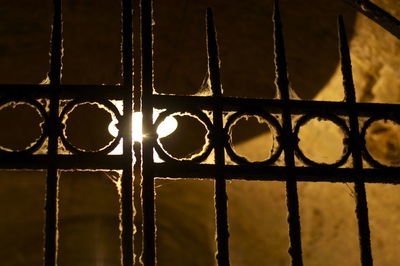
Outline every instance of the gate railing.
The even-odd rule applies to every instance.
[[[275,1],[274,18],[274,30],[276,85],[279,95],[279,99],[256,99],[223,97],[220,79],[220,64],[215,26],[211,9],[206,10],[208,65],[212,96],[180,96],[155,94],[153,88],[153,71],[152,0],[141,0],[141,28],[142,88],[133,87],[132,66],[132,1],[122,0],[123,37],[122,46],[123,70],[123,85],[84,86],[61,84],[62,53],[62,23],[61,0],[54,0],[54,11],[49,79],[49,85],[0,85],[1,105],[16,102],[26,103],[36,108],[44,120],[42,135],[34,145],[24,151],[14,152],[0,150],[0,169],[47,169],[46,217],[45,234],[45,265],[56,265],[57,251],[58,178],[60,169],[122,169],[122,226],[121,241],[123,266],[135,264],[134,249],[138,253],[141,248],[133,247],[133,173],[138,179],[142,174],[143,242],[142,260],[145,265],[156,264],[155,239],[155,205],[154,178],[203,178],[215,180],[215,197],[217,256],[218,265],[229,265],[229,238],[226,187],[226,180],[235,179],[269,181],[286,181],[288,217],[290,244],[289,252],[292,259],[292,265],[302,265],[301,235],[297,186],[297,181],[320,182],[338,182],[355,183],[356,213],[358,223],[362,265],[372,265],[372,261],[367,201],[364,182],[400,184],[400,168],[384,165],[373,157],[366,148],[365,139],[366,133],[371,124],[380,120],[389,120],[399,123],[400,105],[390,104],[356,103],[349,49],[342,16],[338,19],[339,41],[345,98],[345,102],[306,101],[291,99],[289,86],[281,21],[278,0]],[[117,117],[120,129],[117,137],[107,148],[94,152],[86,152],[74,149],[63,136],[63,117],[69,113],[59,107],[62,100],[72,100],[63,108],[70,108],[85,102],[97,103],[105,106]],[[180,160],[168,154],[157,140],[156,128],[166,117],[179,113],[188,113],[202,122],[207,129],[208,141],[202,152],[189,159]],[[237,154],[232,147],[230,129],[238,119],[248,115],[259,116],[267,122],[275,135],[275,145],[270,157],[263,162],[250,162]],[[331,164],[316,162],[307,157],[300,148],[298,135],[300,127],[314,118],[330,121],[339,127],[344,135],[342,158]],[[347,1],[398,37],[400,29],[398,21],[368,1]],[[131,118],[133,111],[143,111],[143,144],[132,142]],[[108,155],[122,138],[123,144],[123,155]],[[48,154],[36,154],[43,144],[47,137],[48,141]],[[123,100],[123,115],[110,100]],[[59,154],[59,139],[71,154]],[[153,123],[153,109],[165,109]],[[154,162],[154,150],[164,162]],[[48,99],[49,110],[38,99]],[[213,156],[213,163],[205,162],[209,156]],[[277,164],[279,158],[284,158],[283,165]],[[139,229],[136,235],[139,240],[142,234]],[[235,164],[227,164],[228,159]],[[294,119],[294,115],[301,117]]]
[[[207,10],[207,36],[208,64],[212,95],[208,97],[194,96],[173,96],[153,94],[152,63],[152,14],[151,3],[146,1],[142,8],[143,102],[144,132],[148,132],[149,137],[143,140],[143,186],[144,248],[143,259],[146,265],[155,264],[154,187],[154,178],[170,177],[175,178],[210,178],[215,180],[215,204],[217,231],[217,260],[219,265],[229,265],[227,202],[225,180],[230,179],[259,180],[278,180],[286,182],[290,245],[289,252],[292,258],[292,265],[302,265],[299,208],[296,181],[308,181],[353,182],[355,186],[356,206],[362,265],[372,265],[372,259],[365,182],[386,183],[398,183],[399,168],[384,166],[372,157],[365,145],[366,130],[374,122],[380,120],[398,121],[399,105],[363,103],[356,103],[349,49],[343,20],[340,16],[338,21],[341,64],[345,94],[345,102],[298,101],[290,99],[289,86],[281,21],[278,2],[275,0],[274,29],[276,85],[280,98],[275,100],[231,98],[222,96],[219,68],[220,62],[215,27],[211,10]],[[157,139],[154,129],[165,117],[175,113],[189,113],[204,123],[207,127],[209,140],[202,153],[188,160],[177,160],[164,151]],[[278,134],[275,136],[278,146],[265,162],[251,163],[236,155],[231,146],[229,130],[237,118],[246,115],[258,115],[267,121]],[[332,122],[342,129],[344,136],[344,148],[342,157],[334,164],[327,164],[315,162],[305,156],[299,147],[298,131],[300,127],[313,118],[318,118]],[[351,4],[398,37],[399,22],[381,9],[366,0]],[[167,109],[152,125],[152,109]],[[163,163],[153,163],[153,149],[163,159]],[[200,163],[205,161],[213,149],[214,153],[214,164]],[[282,153],[284,154],[284,166],[274,165]],[[237,165],[226,165],[225,150],[230,158]],[[359,121],[360,117],[368,118],[359,131]],[[291,115],[301,115],[300,119],[294,122]],[[296,166],[295,158],[302,162],[305,166]],[[371,165],[371,168],[364,169],[364,161]],[[213,113],[209,118],[203,111],[207,111]],[[235,112],[230,116],[226,117],[227,112]],[[351,167],[346,164],[350,159]],[[273,115],[279,115],[279,120]]]

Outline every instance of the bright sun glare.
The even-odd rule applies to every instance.
[[[169,116],[162,122],[161,122],[157,129],[157,133],[160,138],[166,137],[175,131],[177,127],[177,121],[173,116]],[[141,142],[143,138],[142,129],[142,112],[134,112],[132,118],[132,137],[133,141],[137,141]],[[118,135],[118,130],[117,125],[118,121],[114,120],[109,124],[108,129],[110,134],[115,137]],[[153,120],[157,119],[159,112],[154,111],[153,114]]]

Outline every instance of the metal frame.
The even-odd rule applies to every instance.
[[[212,12],[209,8],[206,15],[208,63],[211,84],[212,96],[191,96],[157,95],[153,89],[153,65],[152,0],[142,0],[140,4],[141,12],[140,25],[141,43],[141,87],[134,86],[133,73],[133,57],[133,13],[131,0],[122,0],[122,32],[123,85],[79,86],[61,84],[62,56],[62,21],[61,0],[53,0],[54,10],[49,79],[49,85],[0,85],[0,94],[3,105],[12,102],[26,102],[39,110],[45,120],[42,135],[37,144],[24,151],[13,152],[0,150],[0,169],[47,169],[46,217],[45,232],[45,266],[57,265],[57,246],[58,182],[60,169],[122,169],[122,230],[121,234],[122,264],[126,266],[139,262],[139,258],[134,256],[134,250],[138,253],[143,249],[142,260],[145,265],[156,265],[155,236],[154,178],[205,178],[215,180],[215,200],[218,265],[229,265],[229,237],[227,207],[226,180],[235,179],[269,181],[273,180],[286,182],[288,218],[292,265],[302,265],[301,235],[297,189],[297,181],[322,182],[326,181],[354,183],[356,198],[356,214],[358,222],[362,265],[372,265],[372,261],[366,192],[364,182],[400,184],[399,168],[386,166],[373,159],[365,145],[366,130],[374,121],[387,119],[399,122],[400,105],[365,103],[356,103],[349,49],[342,16],[338,21],[341,62],[345,95],[345,102],[302,101],[290,99],[283,35],[278,0],[275,0],[274,17],[274,29],[276,84],[280,99],[249,99],[224,97],[221,88],[217,37]],[[63,128],[62,121],[69,108],[84,102],[101,103],[111,108],[118,118],[120,127],[118,139],[123,140],[123,155],[107,155],[112,147],[96,152],[83,152],[68,146],[62,132]],[[179,160],[168,155],[157,141],[156,126],[166,117],[175,112],[182,113],[189,112],[204,122],[208,131],[209,145],[198,157],[187,160]],[[237,119],[247,114],[261,116],[276,130],[278,147],[267,161],[252,163],[234,153],[230,141],[230,129]],[[325,164],[312,161],[303,154],[298,144],[298,135],[300,126],[314,118],[321,118],[333,122],[341,128],[346,138],[343,157],[334,164]],[[345,0],[398,37],[400,30],[399,21],[368,1],[357,1]],[[131,132],[132,112],[143,111],[143,131],[145,135],[142,143],[132,143]],[[135,193],[135,199],[142,200],[143,222],[136,216],[137,233],[134,240],[134,227],[133,188],[138,189],[141,180],[141,195]],[[49,139],[47,154],[34,154],[41,146],[45,138]],[[110,100],[122,100],[124,105],[122,115],[113,106]],[[167,109],[153,124],[153,109]],[[59,154],[59,138],[72,155]],[[165,162],[156,163],[153,158],[154,150],[160,153]],[[64,110],[60,110],[60,100],[73,100]],[[50,103],[47,111],[37,99],[47,99]],[[231,166],[226,163],[226,155],[237,164]],[[212,164],[204,162],[211,153],[214,157]],[[284,158],[284,166],[275,164],[280,157]],[[367,118],[360,129],[360,118]],[[292,115],[300,115],[301,119],[293,120]],[[143,225],[143,243],[142,238],[140,225]],[[135,200],[136,210],[140,207]],[[297,160],[303,163],[298,166]],[[213,115],[208,116],[205,111]]]

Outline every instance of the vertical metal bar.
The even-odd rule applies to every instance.
[[[216,104],[213,108],[213,112],[214,134],[213,139],[215,154],[216,175],[215,180],[215,203],[217,236],[217,259],[218,265],[222,266],[229,265],[229,238],[228,221],[227,204],[226,183],[223,171],[223,167],[225,163],[224,146],[224,142],[225,138],[223,130],[223,120],[222,103],[220,103],[222,96],[222,89],[220,79],[220,61],[218,53],[218,48],[217,39],[212,10],[208,7],[206,16],[207,26],[207,40],[208,62],[209,71],[213,96],[216,100]]]
[[[292,174],[288,174],[286,184],[287,201],[290,244],[289,253],[291,255],[292,265],[303,265],[302,259],[301,236],[301,229],[299,213],[299,203],[297,191],[297,184],[295,178]],[[279,5],[279,1],[275,0],[273,20],[274,24],[274,46],[276,77],[275,83],[280,96],[281,100],[286,101],[290,100],[289,89],[289,84],[287,72],[287,67],[282,26]],[[287,103],[282,113],[283,133],[284,135],[282,144],[285,156],[285,166],[289,169],[288,173],[292,173],[291,169],[295,166],[294,155],[294,149],[293,144],[291,114]]]
[[[142,185],[142,197],[143,219],[143,247],[142,260],[145,266],[155,265],[156,260],[155,239],[155,201],[153,167],[153,146],[154,136],[151,135],[152,129],[152,125],[153,107],[152,103],[153,85],[153,47],[152,24],[153,19],[152,0],[141,0],[141,42],[142,60],[141,64],[142,68],[142,102],[143,124],[143,137],[142,146],[143,157],[142,172],[143,176]]]
[[[134,188],[133,199],[135,212],[134,219],[134,224],[135,228],[134,232],[134,250],[135,258],[134,265],[141,265],[140,256],[142,252],[143,231],[142,226],[142,208],[141,204],[142,202],[140,193],[141,189],[142,175],[142,143],[136,140],[133,145],[133,149],[135,161],[133,170],[134,172]],[[133,67],[134,73],[134,83],[133,112],[141,112],[141,77],[140,60],[141,56],[140,51],[140,41],[134,41],[133,55],[134,63]],[[133,36],[140,36],[140,15],[134,15],[133,30]],[[134,0],[134,12],[140,10],[140,0]]]
[[[356,210],[359,232],[359,238],[361,253],[362,266],[373,266],[373,261],[370,240],[370,232],[368,216],[368,210],[365,186],[363,181],[360,176],[358,176],[355,183],[356,203]],[[341,67],[343,78],[343,83],[345,91],[345,101],[349,103],[355,104],[356,100],[354,84],[352,74],[352,68],[350,55],[343,17],[339,16],[338,20],[339,34],[339,42],[341,62]],[[362,148],[359,130],[358,114],[355,108],[351,108],[349,113],[350,131],[350,148],[352,152],[353,166],[354,169],[363,169],[362,155],[361,151]]]
[[[140,256],[142,252],[142,246],[143,236],[142,238],[143,230],[142,225],[143,221],[142,216],[142,211],[141,202],[142,204],[140,189],[141,191],[142,173],[142,147],[140,142],[135,141],[133,147],[135,160],[134,165],[134,170],[133,168],[134,174],[134,211],[135,209],[134,224],[135,228],[134,233],[134,259],[135,257],[134,265],[140,265],[142,264]],[[138,106],[134,103],[134,110],[136,111],[135,106]]]
[[[122,53],[123,75],[124,96],[123,103],[123,108],[124,124],[122,132],[123,142],[123,154],[126,160],[122,175],[122,187],[121,196],[122,212],[121,216],[122,230],[121,234],[122,246],[122,266],[132,266],[134,261],[133,246],[133,195],[132,164],[133,160],[132,145],[132,107],[133,103],[132,99],[133,81],[133,37],[132,0],[122,0],[122,32],[123,36],[122,41]]]
[[[58,217],[58,180],[59,182],[58,170],[56,164],[56,158],[58,151],[58,136],[60,128],[59,115],[59,90],[61,82],[62,60],[62,17],[61,0],[53,0],[53,21],[51,41],[51,46],[50,69],[49,73],[50,85],[52,85],[52,89],[50,97],[50,105],[48,127],[48,152],[49,162],[47,172],[46,189],[45,210],[46,214],[45,235],[45,246],[44,250],[45,254],[44,263],[45,266],[52,266],[57,265],[57,239],[58,231],[57,227]]]

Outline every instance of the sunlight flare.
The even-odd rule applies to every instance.
[[[177,120],[173,116],[169,116],[164,119],[157,128],[157,134],[160,139],[169,135],[175,131],[178,125]],[[135,112],[132,116],[132,137],[133,141],[141,142],[143,138],[142,129],[142,112]],[[117,127],[118,121],[114,120],[109,124],[108,129],[109,133],[114,137],[118,136],[119,129]],[[153,120],[155,120],[158,116],[160,112],[153,112]]]

